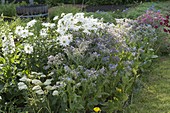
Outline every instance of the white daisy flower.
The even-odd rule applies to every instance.
[[[28,54],[34,53],[33,52],[33,46],[32,46],[29,44],[25,44],[24,49],[24,51]]]
[[[45,37],[47,37],[48,36],[47,31],[47,29],[43,28],[40,30],[40,36]]]
[[[30,34],[28,30],[26,29],[22,30],[21,29],[20,36],[20,37],[25,38],[29,36]]]
[[[73,40],[73,36],[71,34],[65,35],[58,37],[57,41],[58,40],[61,46],[66,46],[70,44],[70,42],[74,41]]]
[[[15,32],[16,34],[20,36],[22,34],[22,30],[25,28],[21,26],[17,26]]]

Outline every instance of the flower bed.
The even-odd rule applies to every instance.
[[[157,36],[154,28],[150,25],[139,25],[136,20],[122,19],[116,19],[117,25],[106,23],[101,20],[90,17],[85,17],[83,13],[78,13],[74,15],[70,13],[68,14],[63,14],[59,17],[57,16],[53,18],[54,23],[47,23],[37,20],[33,20],[27,23],[19,24],[16,22],[10,24],[1,20],[0,27],[1,42],[0,73],[1,73],[0,78],[0,107],[1,111],[17,112],[19,111],[38,112],[47,113],[45,112],[66,113],[99,112],[109,113],[123,110],[129,102],[129,100],[133,92],[134,85],[141,71],[142,71],[148,67],[152,61],[152,59],[157,57],[154,53],[153,49]]]

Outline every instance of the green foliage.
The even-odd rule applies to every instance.
[[[91,13],[86,13],[87,16],[91,16],[92,15],[96,18],[102,19],[102,17],[104,22],[116,23],[115,18],[116,17],[114,13],[110,12],[98,12],[94,13],[90,12]]]
[[[55,16],[59,16],[63,13],[67,13],[65,14],[69,13],[73,13],[73,14],[77,13],[81,11],[81,9],[70,5],[66,6],[68,5],[61,5],[63,6],[58,6],[54,7],[49,10],[49,19],[52,20]]]
[[[147,26],[139,26],[132,20],[117,19],[117,25],[113,26],[109,24],[102,23],[100,19],[95,19],[91,16],[85,17],[80,13],[74,16],[70,13],[69,14],[60,16],[58,20],[53,21],[57,24],[51,23],[45,23],[39,20],[38,21],[32,20],[31,23],[23,23],[19,20],[9,23],[1,20],[0,26],[2,39],[1,40],[1,45],[2,49],[0,58],[1,86],[0,95],[2,98],[0,102],[2,106],[0,110],[12,112],[18,111],[25,112],[25,111],[32,112],[58,112],[63,113],[68,112],[72,113],[92,112],[94,107],[99,106],[101,110],[106,112],[123,111],[125,104],[128,104],[129,97],[130,97],[140,70],[148,68],[147,64],[150,64],[154,57],[155,59],[154,52],[151,48],[153,47],[155,34],[152,29]],[[64,37],[60,38],[60,33],[62,33],[66,30],[66,36],[73,35],[73,40],[69,45],[65,46],[59,45],[68,42],[64,41],[58,42],[57,39],[63,40]],[[94,31],[90,31],[90,36],[88,31],[83,31],[83,29],[94,29]],[[78,29],[81,25],[83,27],[77,31],[76,26]],[[66,29],[69,26],[73,28],[72,29]],[[99,27],[107,26],[105,29]],[[75,23],[73,27],[71,22]],[[28,31],[26,33],[22,34],[24,31]],[[59,31],[62,27],[63,31]],[[25,46],[28,44],[33,46]],[[119,37],[121,34],[121,40]],[[33,52],[31,48],[31,47],[33,47]]]
[[[15,4],[12,2],[13,3],[0,4],[0,14],[4,16],[8,16],[6,17],[10,19],[10,17],[16,17],[16,7],[22,5],[26,5],[27,3],[23,1],[23,2]]]
[[[4,5],[0,4],[0,14],[4,14],[2,15],[7,16],[11,17],[16,16],[16,6],[18,5],[12,3],[8,4],[2,4]]]
[[[45,2],[51,6],[55,6],[59,4],[60,3],[69,4],[67,3],[76,4],[82,4],[84,1],[85,4],[92,5],[110,5],[115,4],[113,5],[122,4],[131,4],[135,3],[146,2],[147,1],[151,2],[154,0],[49,0]],[[158,0],[161,1],[169,1],[167,0]]]
[[[46,3],[51,6],[56,6],[60,3],[64,3],[64,0],[47,0]]]
[[[135,86],[138,82],[140,74],[150,67],[152,60],[156,58],[154,47],[157,39],[157,35],[160,31],[156,31],[151,25],[140,25],[133,20],[123,19],[114,19],[114,17],[121,17],[121,12],[111,13],[112,12],[104,13],[100,12],[96,13],[87,13],[85,17],[80,13],[75,16],[71,14],[65,15],[61,13],[76,13],[80,11],[80,9],[62,6],[53,9],[50,13],[50,19],[55,23],[45,23],[40,20],[30,22],[35,24],[29,24],[20,20],[12,21],[11,23],[1,20],[0,23],[1,41],[0,46],[2,49],[0,52],[0,98],[0,108],[2,112],[35,112],[50,113],[54,112],[65,113],[65,112],[74,113],[93,112],[93,107],[100,107],[103,112],[111,113],[112,112],[123,112],[125,107],[129,104],[130,97],[133,95],[133,90],[137,90]],[[115,23],[115,25],[103,24],[101,20],[95,19],[90,15],[93,15],[98,18],[103,18],[104,22]],[[64,31],[69,40],[61,41],[67,37],[61,35]],[[72,39],[73,41],[64,47],[62,44],[67,42]],[[22,29],[27,30],[29,33],[22,34]],[[13,46],[12,39],[15,45],[15,52],[12,47]],[[54,16],[58,16],[57,20],[52,20]],[[29,48],[25,48],[26,44],[30,44]],[[158,34],[159,38],[164,35]],[[96,31],[95,26],[99,26]],[[18,26],[21,30],[17,31]],[[26,38],[22,37],[28,34]],[[12,51],[3,51],[7,49]],[[103,26],[107,26],[104,30]],[[69,35],[73,36],[73,40]],[[5,35],[8,38],[4,38]]]
[[[145,11],[147,10],[151,7],[154,6],[155,10],[159,10],[162,14],[167,15],[165,14],[169,14],[169,9],[170,1],[165,1],[167,2],[147,2],[139,4],[135,4],[138,6],[130,8],[129,9],[129,10],[125,12],[123,12],[124,16],[124,17],[128,18],[135,19],[141,15],[147,12]]]

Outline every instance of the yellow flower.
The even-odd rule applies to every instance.
[[[116,87],[116,91],[120,93],[122,92],[122,89]]]
[[[92,109],[96,112],[100,112],[102,110],[98,107],[94,107],[96,108]]]

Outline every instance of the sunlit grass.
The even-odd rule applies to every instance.
[[[146,77],[146,80],[142,83],[143,87],[139,92],[134,95],[133,103],[130,105],[126,111],[126,113],[170,113],[170,58],[169,56],[167,57],[162,57],[157,60],[156,63],[154,63],[150,73],[143,76],[144,77]]]
[[[169,9],[170,3],[170,1],[165,1],[167,2],[148,2],[142,3],[138,5],[137,6],[137,7],[130,8],[126,13],[125,11],[125,15],[127,18],[131,18],[134,19],[146,12],[146,11],[149,7],[154,6],[155,10],[159,10],[162,14],[166,14],[170,13],[170,7]]]

